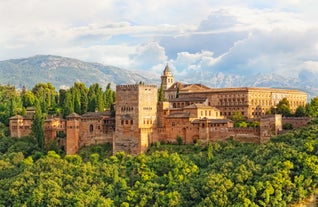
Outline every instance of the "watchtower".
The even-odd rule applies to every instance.
[[[76,113],[72,113],[66,117],[67,122],[66,123],[66,135],[65,151],[67,155],[70,155],[75,154],[78,152],[79,148],[79,144],[80,128],[81,117],[77,114]]]
[[[116,112],[116,127],[113,145],[113,151],[116,152],[120,151],[124,151],[131,154],[138,154],[147,150],[149,144],[153,142],[153,135],[156,124],[157,102],[157,87],[154,85],[134,84],[136,85],[116,85],[116,107],[115,105]]]

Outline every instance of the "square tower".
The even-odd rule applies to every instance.
[[[156,124],[157,106],[157,87],[154,85],[134,84],[136,85],[116,85],[116,107],[115,105],[116,114],[115,121],[116,119],[116,128],[113,145],[113,150],[115,154],[115,152],[124,151],[131,154],[138,154],[147,150],[149,144],[153,142],[154,133]]]

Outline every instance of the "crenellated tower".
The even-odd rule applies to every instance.
[[[134,84],[136,85],[116,85],[116,126],[114,139],[113,146],[113,152],[125,151],[127,153],[134,154],[138,154],[144,152],[148,149],[149,144],[153,142],[153,136],[154,130],[156,126],[157,104],[157,87],[154,85]]]

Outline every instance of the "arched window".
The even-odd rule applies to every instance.
[[[93,132],[94,128],[92,124],[90,126],[90,132]]]

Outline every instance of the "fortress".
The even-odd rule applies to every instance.
[[[287,98],[290,104],[291,110],[295,111],[298,106],[304,106],[307,102],[307,94],[297,90],[291,90],[267,88],[253,88],[249,87],[235,88],[210,88],[201,84],[186,84],[174,81],[174,77],[167,64],[161,77],[161,87],[165,101],[158,101],[158,88],[154,85],[137,84],[133,85],[116,85],[115,117],[112,117],[110,112],[92,112],[79,115],[74,113],[69,115],[64,119],[58,118],[47,119],[44,124],[45,140],[46,145],[52,142],[65,146],[66,154],[76,154],[81,147],[101,143],[113,143],[113,152],[124,151],[131,154],[145,152],[150,144],[158,141],[167,142],[176,142],[177,139],[187,144],[198,142],[205,143],[215,141],[222,141],[231,138],[244,142],[262,143],[268,141],[270,137],[282,130],[282,125],[285,119],[279,114],[265,115],[270,108],[276,106],[281,99]],[[10,118],[10,132],[12,137],[21,137],[30,134],[32,121],[30,112],[26,117],[16,116]],[[235,128],[233,123],[229,118],[234,114],[238,112],[251,121],[257,121],[259,126],[251,128]],[[297,126],[302,126],[309,122],[308,118],[288,119]]]

